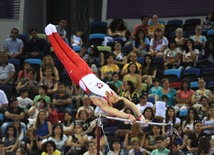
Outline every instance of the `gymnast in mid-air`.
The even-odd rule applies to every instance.
[[[144,117],[140,111],[136,106],[136,105],[127,99],[123,97],[118,96],[108,85],[95,76],[90,68],[81,57],[66,44],[60,37],[57,33],[55,26],[51,24],[50,24],[45,27],[45,32],[53,48],[56,55],[61,61],[66,69],[71,79],[74,83],[82,88],[88,95],[93,103],[97,106],[103,111],[109,114],[109,115],[127,119],[131,120],[132,123],[135,123],[137,119],[138,120],[145,124],[148,122]],[[119,111],[120,110],[124,108],[124,107],[128,107],[132,109],[133,111],[137,116],[136,118],[132,115]]]

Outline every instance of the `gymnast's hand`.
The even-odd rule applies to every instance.
[[[148,123],[148,119],[147,121],[143,115],[142,115],[138,117],[138,120],[141,121],[143,126],[146,126]]]
[[[132,124],[136,123],[136,120],[134,116],[130,114],[128,114],[127,117],[127,119],[131,120],[130,124]]]

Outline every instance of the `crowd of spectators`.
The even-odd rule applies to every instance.
[[[132,101],[140,110],[147,121],[172,124],[176,131],[173,136],[173,154],[181,154],[192,152],[195,154],[206,154],[210,152],[214,149],[214,122],[213,124],[214,117],[213,92],[206,87],[206,79],[200,78],[197,80],[198,89],[192,90],[189,78],[182,79],[180,88],[172,88],[170,85],[170,79],[158,76],[159,72],[164,72],[170,69],[179,69],[183,71],[190,68],[198,68],[203,69],[207,67],[214,67],[214,40],[208,40],[201,34],[207,30],[212,29],[214,25],[214,16],[211,12],[201,25],[197,25],[193,30],[195,34],[184,39],[182,28],[177,28],[174,37],[169,37],[165,36],[165,25],[160,23],[157,15],[152,16],[153,25],[148,25],[149,16],[141,16],[142,24],[136,25],[131,34],[131,38],[133,39],[132,46],[129,51],[123,51],[123,47],[127,45],[129,33],[122,18],[115,18],[111,23],[107,30],[109,36],[105,38],[103,45],[110,46],[113,51],[107,54],[100,52],[95,45],[88,46],[83,38],[82,38],[84,31],[79,28],[69,40],[66,35],[66,19],[61,19],[56,27],[59,35],[69,46],[74,47],[80,46],[79,56],[89,65],[96,76],[110,85],[116,93]],[[108,115],[99,108],[90,103],[90,99],[81,88],[70,81],[69,84],[64,82],[61,78],[61,72],[54,63],[53,57],[48,50],[51,46],[47,40],[38,37],[36,28],[29,29],[31,39],[24,44],[22,40],[18,38],[19,30],[14,27],[11,31],[11,37],[5,40],[4,47],[4,51],[0,55],[1,64],[0,67],[0,85],[3,90],[0,90],[0,112],[3,117],[1,120],[1,131],[0,154],[22,154],[37,155],[43,154],[54,155],[69,153],[76,154],[92,155],[96,154],[96,142],[97,136],[96,125],[93,121],[99,114]],[[137,154],[169,154],[169,128],[164,126],[149,125],[143,126],[136,124],[131,125],[127,122],[110,121],[106,119],[102,118],[103,128],[114,127],[123,134],[114,139],[107,139],[107,135],[101,135],[100,142],[101,154],[116,155]],[[30,62],[25,60],[31,58],[40,59],[42,63],[38,71],[32,66]],[[16,59],[20,60],[21,65],[21,70],[17,71],[13,63],[8,62],[9,59]],[[8,98],[8,92],[4,92],[3,86],[8,86],[13,88],[9,94],[12,94],[12,99]],[[158,57],[163,59],[163,66],[155,65],[154,59]],[[134,115],[131,109],[125,107],[124,112]],[[179,115],[183,111],[188,111],[184,122],[184,116]],[[142,62],[137,61],[141,58],[145,60]],[[149,98],[154,100],[148,101]]]

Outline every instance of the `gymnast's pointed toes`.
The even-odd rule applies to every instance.
[[[52,33],[52,27],[51,29],[52,25],[53,24],[49,24],[45,27],[45,31],[46,35],[51,35]]]
[[[57,32],[56,27],[55,25],[51,25],[51,27],[52,33],[56,33]]]

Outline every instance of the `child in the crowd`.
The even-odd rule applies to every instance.
[[[157,101],[153,107],[153,110],[155,114],[155,118],[156,118],[162,122],[163,122],[163,119],[164,121],[166,115],[165,115],[167,107],[166,101],[167,102],[168,100],[168,96],[166,95],[162,95],[161,100],[162,101]]]
[[[24,132],[22,128],[21,129],[21,125],[20,120],[16,119],[13,121],[13,124],[16,129],[16,137],[20,140],[18,141],[22,141],[24,137]]]
[[[130,142],[132,146],[132,148],[128,153],[128,155],[140,155],[145,154],[143,155],[148,155],[151,153],[145,149],[141,147],[140,146],[140,142],[138,137],[134,137],[132,138],[131,138]]]
[[[156,155],[160,154],[162,155],[166,155],[171,151],[167,149],[166,149],[164,145],[165,145],[164,140],[165,139],[161,136],[157,136],[155,139],[155,141],[157,149],[153,150],[151,154],[152,155]]]
[[[25,150],[23,148],[19,148],[16,152],[16,155],[25,155]]]
[[[173,155],[185,155],[183,151],[179,150],[178,145],[175,141],[171,142],[174,143],[172,145]],[[170,144],[169,144],[167,148],[171,147],[170,146]],[[170,155],[170,153],[167,154]]]
[[[17,97],[18,102],[18,106],[21,108],[22,108],[26,111],[28,108],[29,110],[29,107],[33,105],[34,101],[29,98],[28,97],[28,90],[23,88],[23,89],[20,90],[20,92],[21,96]]]
[[[30,64],[28,61],[24,62],[23,66],[25,66],[23,67],[25,68],[18,73],[17,82],[18,82],[22,79],[20,78],[24,78],[28,77],[27,73],[27,69],[30,69]]]
[[[72,47],[79,46],[80,46],[84,43],[83,42],[81,38],[82,34],[83,36],[83,30],[78,29],[76,32],[76,34],[71,36],[71,41]]]
[[[52,125],[53,125],[58,122],[59,122],[58,115],[56,110],[54,110],[54,104],[53,103],[49,103],[48,105],[47,103],[48,118],[48,120],[51,124]]]
[[[39,88],[38,94],[40,95],[35,96],[34,101],[34,103],[39,102],[37,101],[41,98],[45,99],[46,103],[47,104],[51,102],[51,101],[50,97],[46,95],[47,91],[47,86],[40,85]]]
[[[115,92],[119,95],[123,94],[122,93],[122,88],[123,82],[119,80],[120,77],[119,72],[113,72],[112,77],[112,81],[110,83],[116,84],[115,85],[117,89],[117,92]]]
[[[157,90],[162,88],[163,87],[159,86],[160,83],[158,78],[154,78],[156,79],[153,79],[153,86],[150,90],[149,92],[149,96],[155,96],[156,94],[156,92]]]

